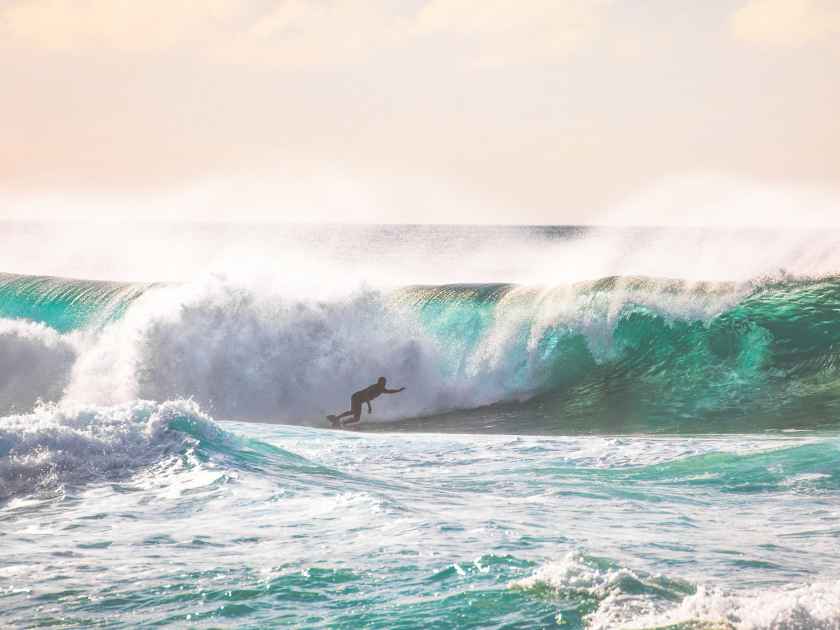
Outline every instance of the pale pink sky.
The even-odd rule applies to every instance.
[[[840,225],[840,79],[840,3],[835,0],[711,0],[707,2],[605,0],[1,0],[0,15],[0,218],[157,218],[243,220],[535,223],[703,223]]]

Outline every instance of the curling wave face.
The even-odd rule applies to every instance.
[[[422,417],[423,428],[480,430],[486,423],[485,407],[495,404],[494,415],[505,420],[493,428],[507,432],[596,431],[742,431],[760,428],[812,428],[833,423],[840,403],[838,372],[840,279],[775,278],[752,283],[694,282],[638,277],[615,277],[554,287],[533,287],[505,284],[414,286],[392,289],[359,288],[332,293],[230,280],[221,275],[184,285],[134,285],[6,276],[0,298],[0,343],[17,350],[4,353],[2,400],[7,409],[30,409],[35,397],[115,404],[140,398],[158,400],[191,397],[220,417],[308,423],[345,407],[348,393],[384,375],[410,389],[377,409],[376,419],[393,420]],[[519,409],[527,409],[528,422],[518,422]],[[21,313],[38,323],[21,322]]]

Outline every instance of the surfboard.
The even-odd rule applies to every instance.
[[[336,429],[347,430],[359,430],[359,425],[362,423],[352,423],[347,425],[338,420],[337,416],[333,415],[329,415],[325,417],[331,424],[332,428]]]

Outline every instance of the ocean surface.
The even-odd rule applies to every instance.
[[[122,235],[117,227],[73,228],[59,241],[61,228],[7,226],[0,297],[0,627],[119,628],[533,628],[840,629],[840,234],[799,232],[448,226],[142,226]],[[347,409],[349,394],[382,376],[405,393],[377,398],[358,431],[331,430],[323,416]]]

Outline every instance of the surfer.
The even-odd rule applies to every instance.
[[[356,392],[351,395],[351,409],[342,413],[338,416],[332,415],[326,416],[334,427],[340,427],[347,424],[356,423],[360,422],[363,404],[367,404],[368,408],[368,414],[372,413],[371,401],[382,394],[395,394],[404,391],[405,387],[397,389],[386,389],[386,377],[379,377],[376,383]],[[342,418],[353,416],[353,419],[342,424]]]

